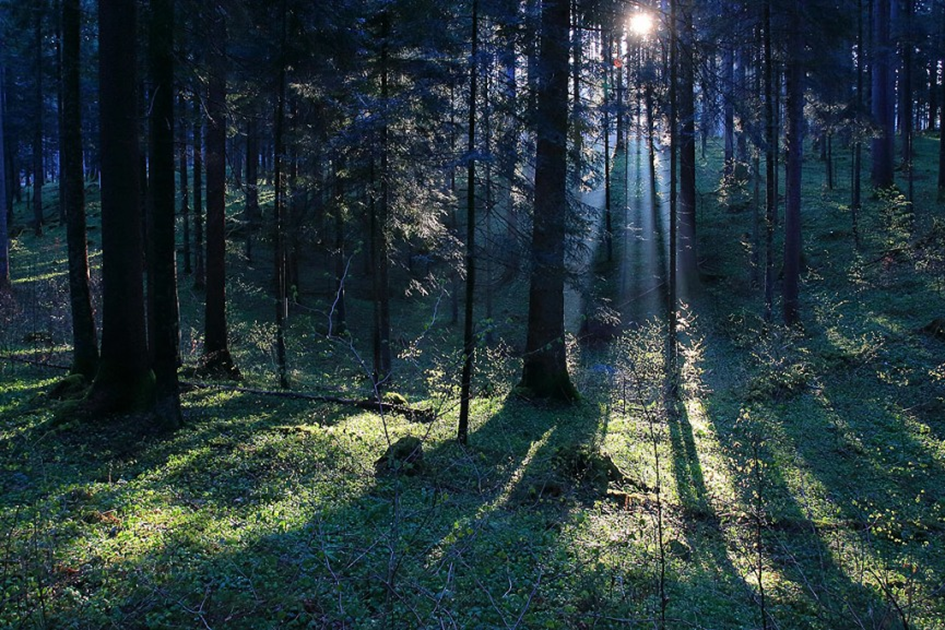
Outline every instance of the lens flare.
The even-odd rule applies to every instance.
[[[646,36],[654,29],[654,21],[652,16],[648,13],[642,12],[638,12],[633,15],[630,21],[630,31],[639,36]]]

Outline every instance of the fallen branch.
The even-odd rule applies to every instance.
[[[286,390],[269,390],[245,387],[190,381],[181,381],[181,386],[196,389],[215,389],[249,394],[253,395],[302,400],[349,406],[380,413],[395,413],[417,422],[428,422],[435,419],[435,412],[427,408],[417,408],[406,405],[368,399],[356,399]]]
[[[184,388],[197,389],[213,389],[237,392],[260,396],[266,396],[343,405],[380,413],[393,413],[404,416],[415,422],[432,422],[437,415],[432,409],[411,407],[412,406],[369,399],[355,399],[286,390],[269,390],[194,381],[180,381],[180,386]],[[45,362],[14,355],[0,355],[0,360],[60,370],[69,370],[70,366]]]

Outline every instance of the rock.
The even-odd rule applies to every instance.
[[[81,398],[84,394],[89,385],[83,375],[79,374],[70,374],[52,386],[49,392],[49,397],[55,400],[69,400]]]
[[[945,340],[945,318],[936,318],[920,330],[939,340]]]
[[[377,477],[390,473],[412,475],[419,473],[423,466],[423,453],[421,440],[413,436],[405,436],[390,445],[384,455],[375,461],[375,470]]]

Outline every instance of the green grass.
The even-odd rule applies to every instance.
[[[686,318],[682,416],[669,421],[657,405],[661,373],[659,325],[641,324],[607,347],[570,346],[574,380],[585,396],[572,408],[535,406],[512,395],[522,331],[507,325],[495,347],[481,354],[468,449],[454,443],[459,338],[438,295],[394,299],[398,390],[413,404],[434,406],[441,415],[430,425],[345,407],[210,388],[189,389],[183,396],[185,427],[170,435],[154,435],[132,420],[52,426],[58,406],[44,395],[60,374],[45,366],[2,360],[0,370],[0,627],[152,628],[379,627],[535,628],[654,627],[660,616],[660,557],[664,570],[668,628],[759,628],[763,588],[769,628],[945,628],[945,540],[945,344],[920,330],[945,312],[940,254],[933,176],[938,139],[920,138],[914,219],[897,204],[870,197],[862,213],[862,249],[853,248],[847,189],[823,190],[823,165],[811,156],[805,165],[803,331],[762,323],[762,293],[753,287],[743,236],[750,228],[750,209],[731,210],[722,202],[740,197],[730,191],[700,196],[700,252],[711,275]],[[61,270],[65,242],[60,228],[51,227],[41,240],[24,233],[13,247],[14,292],[3,304],[0,349],[38,362],[68,363],[68,302]],[[324,339],[327,282],[309,277],[300,306],[292,311],[288,341],[292,384],[301,390],[357,396],[370,393],[361,359],[370,358],[369,331],[356,329],[352,345]],[[252,387],[274,386],[268,257],[260,247],[252,267],[240,260],[241,244],[231,244],[229,287],[231,339],[237,362]],[[610,497],[560,469],[558,452],[579,447],[608,453],[628,478]],[[374,463],[389,443],[406,434],[423,438],[425,466],[415,477],[375,476]],[[201,296],[181,277],[185,364],[194,364],[200,352]],[[718,188],[718,146],[699,167],[701,191]],[[355,276],[350,307],[352,323],[369,321],[371,311]],[[521,283],[497,301],[502,319],[521,313]],[[843,156],[836,172],[849,172]]]

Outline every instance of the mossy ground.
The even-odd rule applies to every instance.
[[[743,246],[751,209],[730,210],[714,194],[700,197],[701,257],[711,280],[686,315],[682,414],[671,420],[654,403],[661,386],[659,326],[641,324],[610,345],[571,349],[573,378],[583,397],[575,407],[537,407],[511,393],[520,370],[511,349],[521,346],[520,304],[502,302],[496,346],[481,354],[468,448],[454,443],[460,332],[444,321],[437,295],[395,301],[398,391],[413,404],[439,410],[437,421],[421,424],[346,407],[211,388],[188,389],[183,396],[185,427],[170,435],[150,432],[132,417],[109,423],[52,423],[58,408],[46,392],[64,375],[50,368],[3,360],[0,368],[0,627],[154,628],[379,627],[533,628],[652,627],[660,616],[660,556],[664,558],[667,627],[761,628],[761,592],[771,628],[945,628],[945,363],[943,342],[921,328],[945,314],[940,207],[934,203],[935,138],[919,140],[915,212],[890,199],[869,199],[862,216],[862,249],[853,248],[846,189],[823,190],[823,164],[809,157],[805,169],[803,331],[790,331],[761,322],[761,292],[751,286],[750,251]],[[4,354],[69,365],[63,236],[52,227],[41,240],[25,234],[13,243],[14,298],[3,304],[0,340]],[[353,330],[353,342],[324,338],[328,277],[311,279],[290,319],[289,362],[291,383],[300,390],[361,396],[369,391],[367,331]],[[241,243],[233,242],[229,285],[232,350],[248,387],[275,385],[267,265],[240,262]],[[595,484],[580,484],[562,473],[560,453],[577,449],[606,452],[633,483],[606,497]],[[390,444],[409,434],[424,440],[424,466],[418,475],[375,476],[374,463]],[[181,276],[185,362],[195,366],[200,353],[200,296]],[[700,165],[700,189],[713,191],[718,185],[717,151]],[[369,321],[369,306],[353,287],[350,322]],[[662,512],[662,555],[656,533]]]

